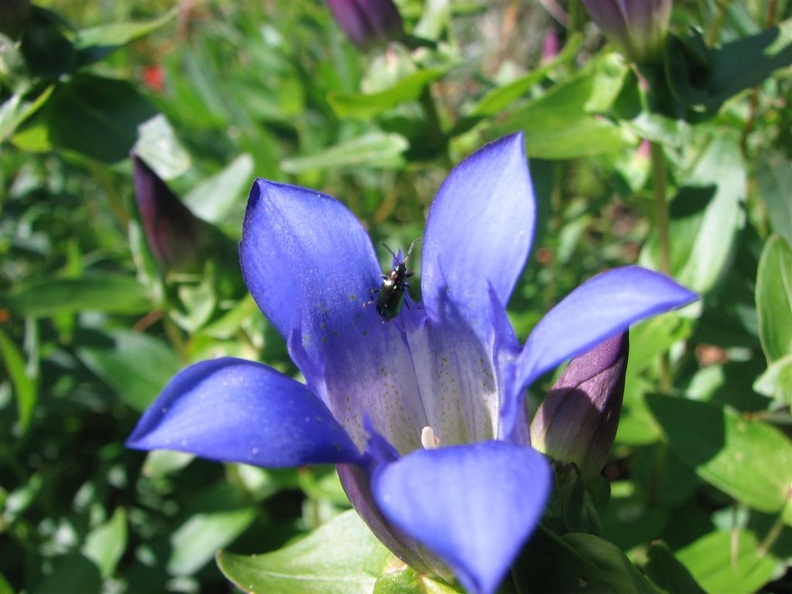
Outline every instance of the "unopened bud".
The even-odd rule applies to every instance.
[[[576,464],[585,478],[594,477],[602,470],[615,437],[622,406],[628,355],[628,334],[624,333],[602,343],[590,351],[572,360],[540,406],[531,425],[532,446],[559,462],[572,462]]]
[[[361,49],[366,49],[400,39],[404,37],[403,23],[397,7],[392,0],[327,0],[328,5],[337,23],[351,41]]]
[[[600,28],[609,40],[618,46],[624,54],[633,61],[640,64],[661,63],[666,34],[668,29],[672,4],[672,0],[581,0],[592,19]]]
[[[157,174],[152,170],[137,156],[133,154],[135,193],[145,233],[153,255],[163,269],[183,272],[196,270],[202,262],[204,249],[206,242],[206,233],[203,222],[193,215]]]

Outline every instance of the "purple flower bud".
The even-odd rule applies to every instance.
[[[402,19],[395,4],[390,0],[327,0],[328,5],[337,23],[353,43],[362,49],[366,49],[395,40],[401,39],[404,35]]]
[[[672,0],[581,0],[592,19],[602,30],[609,40],[618,46],[632,60],[637,63],[662,63],[662,53],[669,24]]]
[[[590,351],[572,360],[540,406],[531,425],[532,446],[558,461],[576,463],[585,478],[596,476],[604,466],[615,436],[622,405],[628,356],[628,334],[624,333],[601,343]]]
[[[201,265],[203,258],[203,250],[207,239],[204,224],[186,207],[157,174],[146,165],[138,156],[133,154],[135,193],[145,233],[153,255],[163,270],[193,271]]]

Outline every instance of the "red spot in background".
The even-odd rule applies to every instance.
[[[161,93],[164,91],[165,85],[164,73],[161,67],[154,65],[144,67],[143,74],[143,82],[152,90],[157,93]]]

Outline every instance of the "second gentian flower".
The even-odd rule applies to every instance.
[[[363,227],[342,203],[316,191],[259,179],[253,185],[245,218],[240,250],[244,280],[265,315],[287,341],[290,354],[306,380],[304,385],[263,364],[228,358],[194,364],[175,377],[145,414],[128,442],[133,448],[183,450],[211,459],[274,467],[334,462],[351,503],[380,540],[417,571],[451,581],[455,578],[470,592],[494,593],[520,549],[540,521],[553,480],[547,459],[531,447],[524,395],[526,387],[540,375],[622,331],[635,321],[691,302],[696,296],[663,276],[635,266],[604,272],[575,290],[544,317],[523,346],[518,343],[504,311],[529,254],[535,223],[535,202],[520,133],[488,145],[455,167],[441,187],[428,214],[420,271],[423,302],[384,321],[374,306],[366,307],[374,290],[384,288],[376,251]],[[394,269],[403,262],[400,252],[394,258]]]

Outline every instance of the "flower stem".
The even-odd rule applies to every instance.
[[[650,144],[655,214],[655,223],[659,240],[659,267],[661,272],[666,275],[671,276],[671,262],[670,229],[666,189],[665,159],[662,146],[653,140]],[[660,354],[660,389],[662,393],[670,393],[672,386],[669,356],[667,350]]]
[[[437,150],[438,154],[441,150],[444,157],[448,161],[447,144],[447,140],[445,134],[443,133],[437,108],[429,86],[430,85],[426,85],[423,90],[419,99],[420,104],[424,114],[427,127],[424,137],[428,147]]]
[[[650,143],[655,213],[655,223],[659,238],[659,265],[660,271],[667,275],[671,275],[670,258],[670,239],[668,210],[666,197],[665,160],[662,147],[659,143],[653,141]]]

